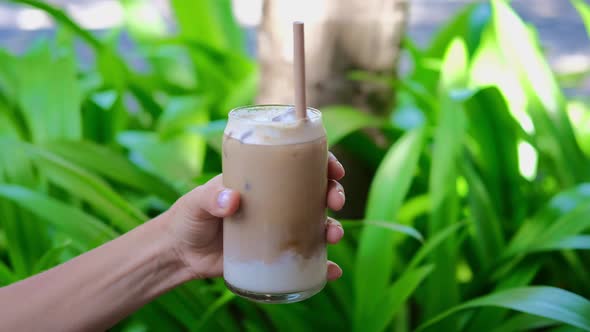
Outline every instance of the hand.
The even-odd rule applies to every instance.
[[[223,272],[223,236],[222,219],[235,213],[239,207],[240,196],[239,192],[222,187],[222,175],[218,175],[203,185],[197,187],[179,199],[167,213],[171,213],[171,220],[169,229],[173,240],[175,252],[190,271],[191,275],[195,279],[221,276]],[[328,163],[328,179],[327,206],[333,210],[340,210],[345,203],[344,188],[336,181],[343,177],[345,173],[343,166],[339,163],[331,152]],[[326,224],[326,237],[328,243],[335,244],[343,237],[344,231],[340,223],[332,218],[328,218]],[[328,261],[327,280],[334,280],[340,277],[342,273],[341,268],[333,262]]]

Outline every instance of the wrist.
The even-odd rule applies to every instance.
[[[185,262],[181,253],[176,239],[173,235],[171,229],[172,220],[168,219],[168,214],[165,213],[148,222],[146,225],[150,230],[151,236],[154,240],[155,254],[153,258],[156,262],[154,274],[163,277],[161,284],[156,290],[157,295],[162,293],[183,283],[193,279],[191,269]]]

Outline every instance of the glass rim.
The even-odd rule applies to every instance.
[[[247,105],[234,108],[228,113],[228,118],[236,120],[244,120],[253,122],[264,123],[270,123],[266,120],[259,120],[248,117],[242,116],[239,111],[246,111],[250,110],[254,111],[257,109],[276,109],[293,108],[296,106],[289,104],[254,104],[252,105]],[[312,120],[317,120],[322,118],[322,114],[319,110],[312,107],[307,107],[308,115],[307,119]]]

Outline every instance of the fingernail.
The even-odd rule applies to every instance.
[[[224,209],[228,207],[231,195],[231,190],[227,189],[224,189],[224,190],[220,192],[217,198],[217,202],[219,207]]]
[[[339,228],[339,233],[341,233],[337,236],[342,237],[344,236],[344,230],[342,226],[341,225],[337,225],[338,230]]]
[[[342,189],[338,189],[338,193],[342,196],[343,199],[345,199],[345,194],[343,190]]]

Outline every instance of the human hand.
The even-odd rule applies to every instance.
[[[239,208],[240,196],[239,192],[223,187],[221,174],[206,183],[194,189],[180,198],[167,213],[171,216],[168,229],[174,244],[174,251],[191,274],[193,279],[221,276],[223,272],[223,231],[222,222],[223,218],[233,215]],[[339,163],[332,153],[329,153],[328,168],[328,179],[327,206],[331,209],[337,211],[341,209],[345,202],[344,188],[336,181],[343,177],[345,173],[343,166]],[[326,223],[326,238],[328,243],[335,244],[343,237],[344,231],[340,223],[329,216]],[[334,280],[340,277],[342,273],[341,268],[333,262],[328,261],[327,276],[328,280]]]

